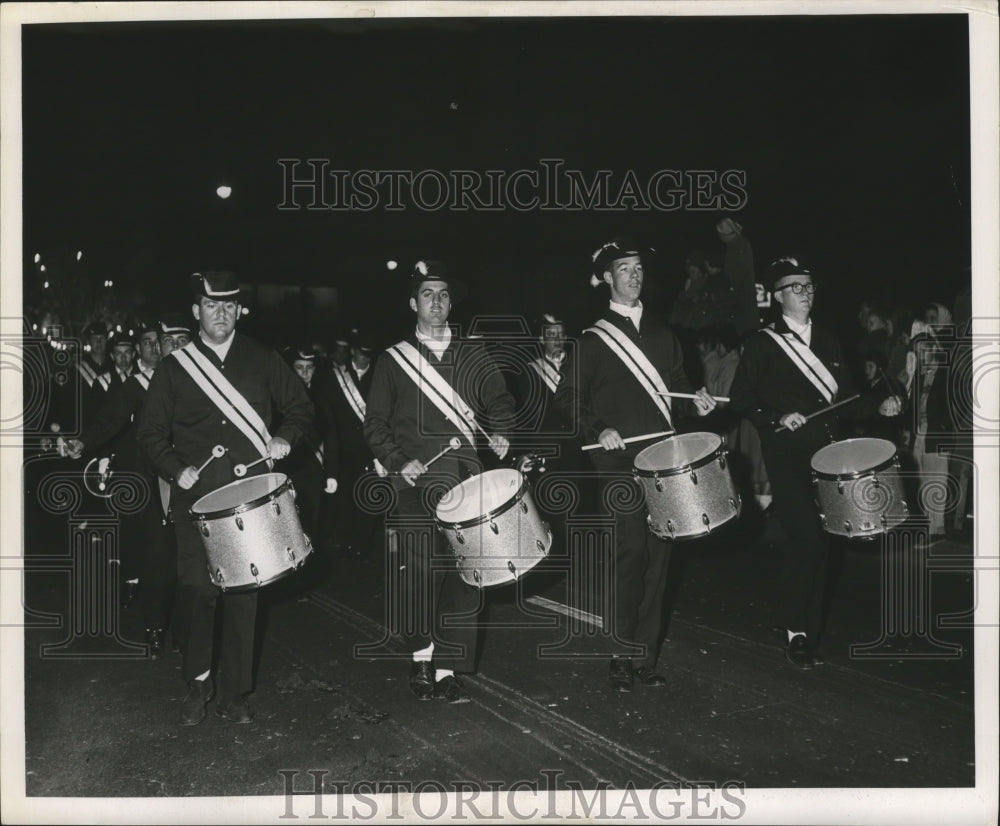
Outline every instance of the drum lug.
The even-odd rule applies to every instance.
[[[473,570],[473,578],[477,585],[481,584],[480,583],[480,575],[478,570]]]
[[[729,500],[731,506],[734,511],[738,511],[738,507],[735,498],[730,497]]]
[[[507,565],[508,569],[512,575],[516,576],[517,575],[515,567],[512,561],[508,561]]]
[[[201,532],[204,537],[208,537],[210,532],[206,521],[202,520],[199,523],[199,527]]]
[[[498,535],[499,531],[498,527],[492,519],[490,521],[490,527],[494,534]]]
[[[522,500],[520,504],[521,509],[523,514],[527,514],[528,512],[528,507],[526,502]]]
[[[460,530],[455,532],[455,537],[458,542],[463,545],[465,544],[465,540],[463,535]]]
[[[691,473],[691,480],[694,485],[698,485],[698,479],[697,474],[696,472],[692,470]]]
[[[544,553],[545,549],[545,545],[540,539],[536,539],[536,547],[539,552]]]
[[[674,526],[672,520],[668,519],[667,521],[666,528],[672,538],[675,533]]]
[[[216,584],[220,585],[224,582],[224,578],[220,568],[217,568],[215,572],[215,578]]]
[[[664,488],[659,476],[654,474],[654,483],[655,487],[658,492],[662,492]]]
[[[824,513],[820,512],[818,515],[822,526],[823,526],[825,530],[826,523],[826,516]]]
[[[280,504],[277,499],[272,500],[272,505],[274,509],[276,515],[281,515],[281,509]]]
[[[251,563],[250,567],[251,573],[255,580],[255,584],[260,585],[259,576],[259,570],[255,564]]]
[[[837,490],[838,494],[843,495],[844,493],[845,488],[843,482],[839,481],[837,483]]]
[[[459,562],[464,562],[466,558],[464,555],[458,555],[457,559],[458,559]]]
[[[703,513],[702,516],[702,520],[705,526],[707,527],[710,525],[710,521],[709,517],[707,513]]]
[[[847,535],[851,535],[852,533],[852,526],[850,522],[851,521],[845,520],[844,523],[844,527],[847,534]]]
[[[295,562],[296,556],[291,546],[286,546],[286,553],[290,562]]]
[[[880,483],[878,477],[874,475],[872,477],[872,487],[877,489],[880,487]]]
[[[908,503],[904,500],[901,501],[901,506],[904,512],[904,513],[909,514],[909,512]]]
[[[725,470],[726,468],[726,462],[725,453],[719,455],[719,463],[720,469]]]
[[[308,534],[303,533],[303,535],[307,551],[311,552],[313,549],[313,545],[311,539]]]
[[[238,530],[243,531],[244,529],[244,524],[242,519],[240,516],[236,516],[235,521]]]
[[[882,513],[880,517],[881,527],[884,532],[887,528],[887,518],[885,513]]]

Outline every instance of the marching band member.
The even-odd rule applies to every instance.
[[[611,303],[602,318],[584,332],[556,392],[556,400],[567,417],[577,417],[585,437],[603,447],[592,454],[593,464],[610,485],[631,485],[637,502],[644,496],[631,475],[636,454],[653,442],[624,443],[626,438],[674,429],[675,413],[669,399],[657,394],[668,390],[694,392],[683,368],[681,348],[674,334],[660,321],[646,315],[640,297],[644,281],[643,250],[626,237],[610,241],[593,254],[593,282],[608,284]],[[618,643],[628,645],[635,653],[635,665],[629,656],[613,656],[610,666],[610,682],[614,691],[631,692],[636,678],[644,685],[663,686],[666,678],[655,670],[663,623],[663,598],[672,544],[647,530],[646,509],[633,509],[629,512],[614,512],[615,542],[613,569],[614,593],[613,632]],[[701,416],[715,407],[715,402],[703,388],[697,391],[695,404]]]
[[[769,275],[773,282],[773,297],[781,311],[781,318],[747,338],[731,387],[731,409],[748,417],[758,429],[776,514],[788,537],[785,550],[778,623],[787,632],[786,659],[804,670],[816,664],[816,648],[822,627],[830,538],[821,528],[811,475],[811,458],[818,450],[834,441],[832,417],[806,417],[853,393],[852,381],[837,340],[812,322],[810,317],[817,290],[810,271],[794,258],[782,258],[771,265]],[[877,411],[882,415],[895,415],[901,409],[898,397],[889,397],[881,405],[864,398],[840,409],[848,415],[867,416]]]
[[[264,458],[279,459],[287,455],[311,425],[314,409],[300,381],[276,351],[234,331],[240,314],[240,286],[231,272],[210,272],[190,277],[195,298],[192,311],[199,327],[197,336],[185,347],[170,354],[153,375],[137,433],[157,472],[172,481],[171,498],[178,553],[178,613],[187,639],[182,640],[183,676],[189,687],[181,707],[180,724],[193,726],[204,720],[207,703],[215,692],[211,676],[215,612],[220,592],[208,577],[206,551],[196,526],[186,515],[200,497],[234,480],[234,466]],[[222,593],[222,638],[218,715],[238,724],[253,719],[244,695],[251,691],[257,592]],[[200,467],[218,444],[226,450],[223,456]],[[262,462],[247,470],[248,474],[265,473],[268,469]],[[273,436],[269,431],[278,413],[282,422]]]
[[[401,630],[413,655],[408,685],[420,700],[436,696],[450,703],[468,702],[469,698],[456,672],[475,671],[480,593],[462,581],[450,553],[442,552],[442,540],[433,523],[435,507],[447,489],[481,470],[475,447],[479,426],[492,433],[488,446],[502,460],[510,445],[504,433],[513,417],[514,405],[502,376],[479,341],[459,340],[447,323],[453,300],[460,287],[441,261],[419,261],[411,277],[410,309],[417,315],[415,332],[383,353],[375,365],[363,431],[374,454],[388,472],[397,493],[396,513],[409,523],[400,529],[407,581],[412,583],[405,613],[415,621]],[[455,437],[461,438],[462,446],[443,455],[430,470],[424,465]]]

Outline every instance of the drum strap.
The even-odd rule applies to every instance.
[[[476,446],[473,434],[474,418],[471,409],[441,375],[413,345],[405,340],[390,347],[387,351],[419,389],[462,434],[471,445]]]
[[[109,374],[103,374],[96,377],[96,380],[106,393],[110,388],[110,383],[111,383]]]
[[[181,349],[172,351],[171,356],[176,358],[178,362],[214,405],[235,425],[240,429],[263,458],[268,456],[267,443],[271,437],[263,420],[246,399],[211,362],[200,352],[193,341]]]
[[[341,389],[353,411],[363,423],[366,413],[366,403],[352,378],[347,370],[335,369],[333,372],[336,377]]]
[[[85,361],[80,361],[77,366],[80,373],[90,388],[92,387],[97,375],[93,367]]]
[[[136,380],[140,385],[144,391],[148,390],[150,382],[149,378],[144,374],[140,372],[133,374]]]
[[[787,335],[779,334],[769,325],[762,330],[775,340],[795,366],[815,387],[828,402],[832,402],[838,390],[838,383],[827,368],[806,344],[792,333]]]
[[[622,362],[632,374],[660,411],[668,425],[672,428],[669,399],[658,394],[667,392],[667,388],[660,374],[647,357],[631,339],[613,324],[602,318],[585,331],[596,334]]]
[[[561,375],[549,361],[543,357],[539,357],[530,363],[545,383],[551,392],[555,393],[558,385],[561,379]]]

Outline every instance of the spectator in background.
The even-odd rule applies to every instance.
[[[742,233],[742,226],[732,218],[726,217],[716,223],[716,233],[725,246],[724,273],[733,292],[734,305],[733,314],[733,323],[737,334],[742,337],[760,328],[760,319],[757,303],[755,275],[752,249],[749,241]]]

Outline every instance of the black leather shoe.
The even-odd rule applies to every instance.
[[[162,629],[158,628],[146,629],[146,643],[148,647],[150,659],[155,660],[159,659],[163,654],[164,648],[164,634]]]
[[[253,719],[253,713],[244,697],[239,694],[224,701],[220,701],[216,707],[216,714],[223,719],[233,723],[242,724],[250,723]]]
[[[206,705],[214,695],[215,690],[213,678],[209,676],[204,680],[191,680],[188,684],[188,691],[182,702],[180,721],[181,725],[191,726],[199,724],[206,718]]]
[[[804,670],[811,669],[816,663],[806,637],[804,634],[796,634],[788,643],[786,647],[785,654],[787,660],[794,665]]]
[[[611,686],[615,691],[624,693],[633,691],[633,673],[630,659],[622,657],[615,657],[611,659],[610,670],[610,680]]]
[[[120,598],[120,604],[123,609],[129,608],[134,602],[138,594],[139,586],[139,582],[123,582]]]
[[[455,675],[450,675],[443,678],[436,683],[435,692],[434,696],[450,704],[456,704],[467,703],[472,700],[466,691],[463,684]]]
[[[420,701],[429,699],[435,694],[435,669],[432,662],[427,661],[412,662],[409,679],[409,686]]]
[[[640,666],[634,670],[634,676],[641,684],[649,686],[661,686],[665,685],[667,681],[664,675],[657,672],[650,666]]]

